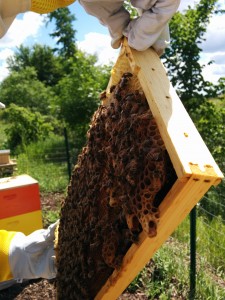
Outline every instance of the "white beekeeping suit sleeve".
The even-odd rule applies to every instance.
[[[101,1],[89,0],[78,0],[89,14],[96,16],[100,21],[100,22],[108,27],[112,40],[112,47],[117,49],[120,45],[120,40],[124,34],[128,39],[128,44],[133,48],[141,51],[153,46],[158,53],[161,54],[169,41],[169,35],[168,22],[174,14],[179,6],[180,0],[131,0],[132,5],[141,11],[142,15],[135,19],[130,21],[129,13],[123,8],[123,1],[115,1],[105,0]]]
[[[30,0],[0,0],[0,38],[4,36],[7,31],[17,15],[20,13],[26,12],[26,11],[30,10],[31,4]]]
[[[16,233],[12,240],[10,244],[9,253],[9,258],[10,268],[14,279],[21,281],[25,279],[45,278],[50,279],[56,277],[55,254],[54,248],[55,230],[59,223],[59,220],[45,229],[37,230],[27,236],[22,233]]]

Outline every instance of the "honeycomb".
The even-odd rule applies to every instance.
[[[123,74],[118,84],[111,86],[109,93],[103,92],[100,97],[104,104],[100,105],[93,117],[87,135],[87,143],[79,156],[71,178],[66,199],[62,204],[60,223],[58,230],[57,261],[57,299],[93,299],[115,269],[119,269],[124,256],[133,243],[137,243],[139,234],[142,230],[150,237],[157,235],[157,225],[160,219],[159,205],[162,201],[176,179],[176,175],[159,132],[158,128],[141,87],[136,85],[137,79],[134,74],[128,72]]]

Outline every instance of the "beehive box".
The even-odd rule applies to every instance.
[[[21,176],[9,177],[0,179],[0,228],[11,231],[19,231],[25,234],[29,234],[35,230],[42,228],[42,217],[40,201],[39,189],[38,182],[31,177],[27,175],[19,175]]]
[[[88,143],[82,152],[74,169],[67,197],[62,207],[57,246],[57,287],[59,299],[116,299],[124,290],[212,185],[218,184],[223,176],[170,83],[164,68],[155,52],[151,49],[141,52],[130,49],[125,40],[117,62],[112,70],[112,75],[106,92],[101,95],[103,104],[94,115],[88,135]],[[127,140],[132,132],[133,140]]]
[[[0,165],[5,164],[9,164],[10,162],[10,150],[0,150]]]

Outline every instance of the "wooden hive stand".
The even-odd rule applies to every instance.
[[[136,74],[147,99],[150,108],[158,126],[161,136],[164,142],[177,175],[177,179],[173,186],[160,205],[160,221],[158,225],[157,234],[154,238],[150,238],[142,231],[138,244],[133,244],[125,255],[121,268],[114,271],[105,284],[97,294],[94,300],[110,300],[117,299],[131,282],[145,266],[154,254],[167,239],[209,189],[211,186],[219,184],[224,175],[221,172],[181,102],[173,87],[171,85],[163,65],[158,56],[151,48],[143,52],[139,52],[129,47],[125,39],[118,59],[112,71],[112,75],[108,87],[108,91],[112,85],[117,84],[123,73],[128,72]]]

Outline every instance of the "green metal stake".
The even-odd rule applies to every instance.
[[[189,298],[190,300],[194,300],[195,299],[196,289],[196,205],[192,210],[190,214],[190,289]]]

